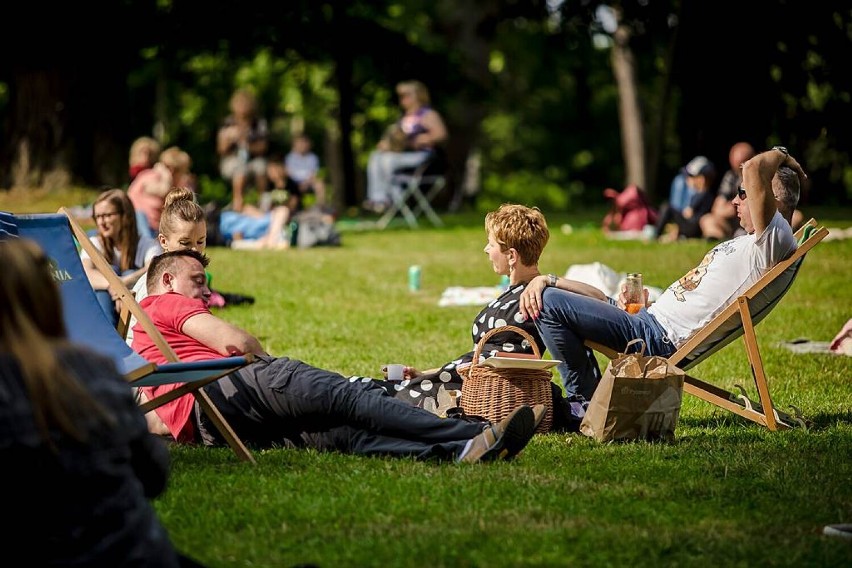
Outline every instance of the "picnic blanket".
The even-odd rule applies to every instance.
[[[582,282],[596,287],[610,297],[617,298],[622,283],[626,277],[626,273],[620,273],[599,262],[587,264],[579,264],[571,265],[565,273],[564,277]],[[440,307],[453,306],[466,306],[477,305],[482,306],[495,299],[503,292],[504,288],[500,286],[486,286],[474,287],[452,286],[444,290],[438,303]],[[663,290],[646,284],[645,288],[649,289],[649,301],[654,302],[659,297]]]
[[[486,304],[497,298],[504,290],[502,287],[494,286],[468,287],[456,286],[451,286],[444,290],[438,303],[439,307],[454,306],[467,306],[476,305],[481,306]]]
[[[617,298],[622,284],[626,278],[626,273],[622,272],[617,272],[610,267],[599,262],[595,262],[587,264],[576,264],[570,266],[564,275],[565,278],[579,281],[595,287],[602,291],[607,296],[613,298]],[[652,303],[658,299],[663,290],[660,288],[650,286],[646,282],[644,286],[649,292],[649,301]]]

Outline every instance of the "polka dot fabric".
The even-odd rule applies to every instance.
[[[472,325],[472,344],[469,352],[445,364],[435,373],[421,375],[415,379],[396,382],[383,380],[379,381],[392,395],[418,407],[438,408],[437,394],[440,387],[448,391],[460,391],[463,380],[457,371],[457,367],[472,360],[476,345],[486,333],[495,328],[511,325],[521,328],[534,338],[542,354],[546,350],[532,320],[524,321],[518,310],[520,295],[526,284],[521,284],[510,288],[487,305],[475,318]],[[489,357],[498,351],[509,352],[533,353],[532,347],[527,340],[512,331],[493,335],[485,345],[481,352],[480,359]],[[353,382],[375,380],[368,377],[352,376],[349,380]],[[432,404],[425,401],[432,398]]]

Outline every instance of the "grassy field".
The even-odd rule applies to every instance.
[[[178,547],[209,566],[660,566],[849,566],[852,562],[852,542],[821,535],[824,525],[852,521],[852,359],[837,356],[793,353],[779,343],[799,338],[828,342],[852,314],[852,239],[822,242],[809,254],[790,293],[756,329],[774,402],[784,411],[796,405],[814,426],[773,433],[686,394],[674,443],[599,444],[579,434],[538,435],[516,461],[462,466],[279,449],[256,451],[257,467],[239,462],[228,449],[173,447],[173,474],[167,492],[156,501],[156,508]],[[470,324],[479,307],[437,307],[445,287],[497,285],[499,279],[486,259],[481,214],[446,216],[447,227],[343,232],[343,247],[268,252],[209,249],[214,288],[256,296],[255,305],[224,308],[219,315],[258,334],[268,351],[348,374],[376,375],[382,363],[399,362],[427,369],[471,349]],[[664,287],[700,261],[710,244],[696,241],[662,244],[608,241],[597,227],[604,210],[548,215],[552,236],[539,268],[561,274],[572,264],[600,261],[618,271],[642,271],[647,285]],[[734,342],[690,373],[729,389],[741,383],[756,399],[742,342]],[[78,202],[48,194],[35,204],[0,192],[0,210],[49,211]],[[828,227],[852,227],[852,210],[806,210]],[[417,294],[407,291],[407,267],[422,265],[424,286]]]

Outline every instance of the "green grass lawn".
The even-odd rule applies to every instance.
[[[852,359],[821,354],[794,354],[778,344],[798,337],[828,342],[852,314],[852,239],[822,242],[809,254],[791,291],[756,329],[774,403],[784,411],[794,404],[813,424],[812,428],[773,432],[686,394],[674,443],[599,444],[579,434],[538,435],[515,461],[462,466],[279,449],[256,451],[257,467],[239,461],[229,449],[172,447],[173,471],[168,490],[154,504],[178,547],[209,566],[673,566],[849,566],[852,562],[852,542],[821,535],[824,524],[852,522]],[[209,249],[214,288],[256,296],[255,305],[230,307],[217,313],[256,334],[270,353],[292,357],[345,374],[377,375],[382,363],[399,362],[422,368],[437,366],[472,348],[469,326],[479,307],[437,307],[445,287],[497,285],[486,256],[481,214],[446,216],[447,227],[343,232],[343,247],[268,252]],[[598,228],[604,210],[548,215],[552,236],[541,261],[541,271],[562,274],[572,264],[599,261],[618,271],[642,271],[646,285],[664,287],[700,261],[710,244],[694,241],[664,245],[606,240]],[[737,340],[689,373],[729,389],[741,383],[756,400],[743,343]],[[852,227],[852,210],[806,210],[828,227]],[[414,263],[422,266],[422,290],[412,294],[407,287],[407,268]],[[54,211],[61,203],[50,203],[39,210]],[[16,209],[0,200],[0,209]]]

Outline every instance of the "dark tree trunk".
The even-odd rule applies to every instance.
[[[72,3],[27,3],[16,5],[17,22],[37,22],[28,41],[22,42],[19,34],[4,34],[0,39],[0,52],[6,54],[0,64],[0,79],[9,85],[9,102],[0,158],[4,164],[9,164],[9,172],[0,172],[0,186],[61,186],[70,183],[91,186],[122,184],[126,179],[126,150],[128,142],[127,74],[130,64],[127,54],[135,50],[128,40],[129,32],[119,24],[123,15],[121,3],[102,0],[87,3],[82,14],[80,6]]]
[[[353,88],[353,53],[348,43],[342,39],[349,36],[346,31],[347,23],[343,17],[344,7],[338,5],[334,8],[331,21],[332,36],[339,40],[332,42],[332,51],[335,63],[335,80],[339,97],[337,113],[338,132],[335,147],[337,156],[333,157],[330,163],[337,170],[331,172],[332,183],[336,189],[335,196],[338,206],[354,206],[360,203],[359,195],[363,194],[363,189],[358,185],[356,172],[354,152],[352,146],[352,118],[355,108]]]
[[[646,164],[643,119],[639,102],[635,60],[630,44],[631,30],[620,20],[613,37],[612,60],[613,71],[619,94],[619,119],[621,130],[622,149],[626,166],[625,185],[635,184],[641,188],[647,188]]]

